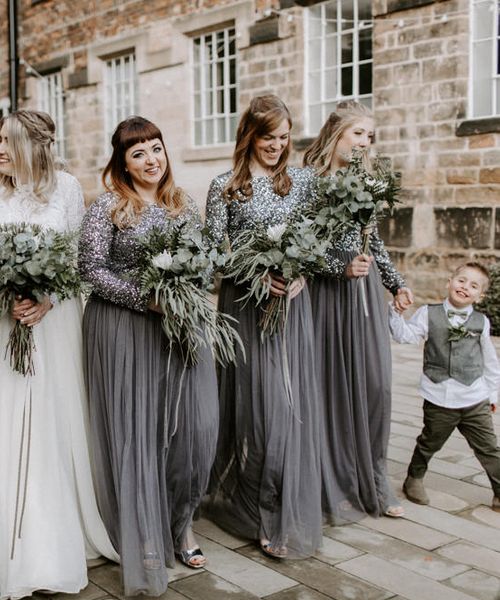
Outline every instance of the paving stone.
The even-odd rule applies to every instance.
[[[306,587],[302,585],[298,585],[297,587],[269,596],[265,596],[266,600],[330,600],[332,596],[327,596],[316,591]]]
[[[416,547],[408,543],[394,539],[389,536],[355,525],[345,527],[333,527],[325,530],[325,534],[368,553],[374,554],[378,557],[396,564],[437,581],[441,581],[468,570],[466,566],[457,564],[450,560],[444,560],[435,554]]]
[[[491,488],[491,485],[487,476],[484,472],[482,472],[478,474],[470,477],[469,480],[473,481],[476,484],[485,487]]]
[[[455,588],[480,600],[498,600],[500,597],[500,580],[496,577],[474,570],[469,571],[450,579],[448,583]]]
[[[120,566],[116,564],[112,563],[107,565],[94,569],[89,572],[89,580],[112,596],[119,598],[124,598],[122,585],[120,575]]]
[[[436,473],[428,472],[425,478],[426,485],[436,490],[445,492],[459,497],[463,500],[468,502],[472,507],[480,504],[491,504],[491,492],[482,487],[466,481],[453,479]]]
[[[324,535],[322,542],[322,546],[317,553],[316,558],[321,561],[333,565],[338,562],[358,556],[363,553],[349,545],[342,543]]]
[[[388,459],[386,462],[386,469],[387,473],[391,476],[395,475],[406,474],[407,470],[407,465],[403,463],[395,461]]]
[[[486,524],[496,528],[500,530],[500,513],[492,510],[489,506],[481,506],[471,511],[471,516]]]
[[[487,549],[471,543],[462,541],[458,541],[440,548],[436,552],[440,555],[460,563],[481,569],[496,575],[500,575],[500,553],[492,550]]]
[[[102,557],[101,557],[93,559],[89,559],[86,561],[87,567],[88,570],[107,564],[109,562],[106,558]]]
[[[89,580],[97,586],[102,589],[110,595],[121,600],[131,600],[123,594],[123,590],[120,573],[120,566],[111,562],[108,565],[94,569],[89,572]],[[204,570],[193,570],[177,562],[175,569],[168,569],[169,585],[178,580],[187,577],[195,577],[201,574]],[[161,600],[171,600],[168,596],[163,595],[158,597]],[[84,600],[80,596],[76,597],[72,595],[72,599]]]
[[[428,506],[422,506],[409,502],[405,504],[406,518],[411,520],[416,524],[424,524],[441,532],[447,534],[478,544],[496,551],[500,550],[500,537],[497,530],[465,518],[447,513]]]
[[[428,474],[425,479],[425,488],[428,494],[430,502],[429,501],[429,506],[450,512],[459,512],[469,508],[469,504],[460,498],[460,497],[432,489],[428,484]],[[406,477],[406,470],[403,474],[397,474],[391,478],[395,489],[399,491],[402,487],[404,480]],[[405,497],[403,493],[401,497]]]
[[[410,521],[405,518],[394,519],[388,518],[382,518],[376,519],[367,517],[359,523],[373,530],[375,530],[427,550],[432,550],[456,540],[458,536],[453,536],[438,530]],[[403,504],[406,512],[406,506],[411,503],[405,501]]]
[[[272,594],[295,586],[298,582],[278,573],[270,567],[277,559],[263,557],[263,564],[251,560],[241,553],[237,553],[198,535],[198,540],[208,558],[206,570],[259,597]],[[240,552],[250,547],[260,554],[262,552],[253,545],[242,548]]]
[[[104,600],[105,598],[109,598],[109,594],[105,591],[92,583],[89,583],[78,595],[79,600]],[[56,600],[74,600],[75,594],[58,593],[50,594],[39,594],[35,593],[33,596],[40,600],[48,600],[52,598]]]
[[[351,600],[355,599],[372,600],[387,600],[391,595],[382,589],[371,585],[360,579],[349,575],[337,569],[338,565],[345,564],[339,562],[337,566],[328,565],[314,558],[301,560],[275,561],[275,570],[335,600]],[[259,562],[265,559],[256,548],[248,547],[238,551]]]
[[[428,470],[443,474],[444,475],[458,479],[462,479],[468,477],[474,477],[477,473],[477,469],[450,462],[444,461],[434,457],[429,461]],[[404,463],[409,464],[412,456],[412,452],[402,448],[397,448],[393,446],[389,446],[388,453],[388,457],[394,460]]]
[[[203,536],[228,548],[234,549],[248,544],[248,539],[239,538],[226,532],[214,523],[204,518],[201,518],[193,523],[193,528],[194,532]]]
[[[367,554],[339,564],[336,568],[344,570],[352,575],[359,577],[373,584],[384,588],[409,600],[473,600],[474,597],[406,569],[400,566],[389,563],[375,556]]]
[[[171,587],[175,590],[191,600],[220,600],[224,599],[239,600],[257,600],[258,596],[242,589],[226,580],[211,573],[206,572],[195,578],[187,578],[173,583]]]

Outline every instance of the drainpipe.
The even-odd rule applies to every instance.
[[[9,64],[10,106],[10,112],[17,110],[18,106],[18,72],[19,62],[17,42],[17,0],[8,0],[8,18],[9,40]]]

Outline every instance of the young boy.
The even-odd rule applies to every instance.
[[[448,296],[442,304],[426,305],[418,309],[408,322],[391,307],[389,317],[391,332],[395,341],[402,343],[417,343],[425,339],[423,369],[420,391],[424,399],[424,427],[418,438],[403,487],[403,491],[409,500],[419,504],[429,504],[429,499],[423,484],[423,480],[429,461],[435,453],[441,449],[456,427],[465,438],[487,474],[494,492],[492,509],[500,512],[500,451],[494,431],[491,415],[496,409],[500,371],[499,361],[489,335],[490,325],[486,316],[474,310],[473,305],[482,298],[489,285],[489,272],[484,266],[476,262],[468,262],[458,267],[452,274],[447,284]]]

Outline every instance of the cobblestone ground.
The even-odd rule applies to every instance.
[[[208,559],[207,568],[194,571],[179,564],[170,572],[171,584],[160,600],[250,600],[260,598],[268,600],[401,600],[500,600],[500,515],[489,508],[492,496],[486,477],[464,439],[456,432],[431,463],[426,482],[431,501],[429,506],[419,506],[402,499],[401,487],[416,437],[420,431],[422,419],[421,400],[416,394],[421,362],[421,348],[394,345],[392,434],[389,452],[389,472],[407,513],[404,519],[367,518],[355,525],[324,529],[323,549],[316,557],[301,561],[281,561],[263,556],[255,545],[226,534],[209,521],[198,521],[195,528],[200,543]],[[123,598],[117,565],[97,563],[90,566],[88,587],[75,598],[79,600],[97,600],[107,598]],[[500,434],[500,412],[494,416],[496,431]],[[62,600],[65,595],[59,594],[53,597]],[[496,339],[496,347],[500,351],[500,340]]]

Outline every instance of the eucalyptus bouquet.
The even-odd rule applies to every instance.
[[[262,316],[260,323],[263,340],[266,334],[274,334],[285,326],[288,314],[289,302],[288,296],[270,296],[271,281],[270,275],[279,275],[285,280],[288,289],[292,281],[304,275],[322,271],[326,267],[325,254],[330,242],[318,238],[312,219],[303,218],[290,224],[285,223],[269,227],[265,230],[246,230],[233,241],[233,249],[226,266],[225,277],[233,279],[237,284],[244,284],[248,286],[248,291],[240,300],[247,303],[252,297],[257,305],[262,305]]]
[[[197,363],[199,348],[208,344],[218,362],[224,365],[236,359],[236,344],[242,348],[242,343],[237,332],[229,323],[232,317],[218,312],[208,296],[214,270],[223,266],[224,254],[217,248],[210,248],[204,239],[202,232],[186,226],[170,231],[158,228],[153,229],[141,240],[145,251],[144,255],[145,259],[140,280],[142,297],[153,297],[162,310],[162,327],[169,341],[177,344],[184,358],[184,364],[189,367]]]
[[[68,233],[63,233],[50,229],[45,229],[33,224],[20,223],[0,225],[0,317],[8,313],[16,296],[41,302],[46,295],[55,295],[60,301],[76,295],[81,291],[81,283],[78,272],[76,235]],[[10,353],[10,364],[13,370],[26,376],[34,374],[33,353],[35,349],[32,327],[23,324],[17,319],[10,333],[5,353]]]
[[[398,200],[400,189],[400,174],[390,170],[388,159],[378,156],[373,159],[371,171],[364,166],[364,152],[359,150],[354,150],[348,166],[340,169],[333,175],[317,178],[316,183],[316,193],[318,200],[316,207],[315,224],[319,229],[318,234],[324,236],[330,240],[337,235],[339,230],[347,228],[360,227],[362,239],[360,251],[364,253],[369,253],[369,235],[387,208],[391,211]]]

